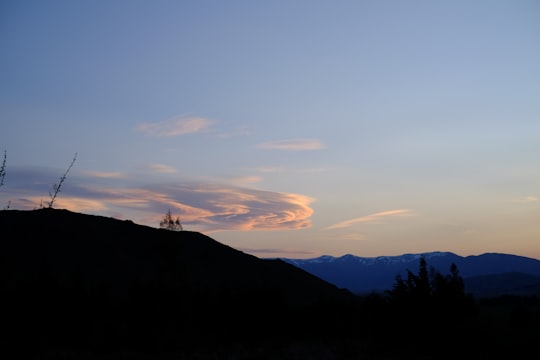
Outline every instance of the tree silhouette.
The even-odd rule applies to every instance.
[[[387,291],[393,301],[399,303],[403,303],[407,301],[410,295],[410,288],[408,283],[404,280],[400,274],[397,274],[395,278],[395,282],[391,291]]]
[[[407,280],[403,279],[400,274],[397,275],[392,290],[386,291],[392,303],[407,303],[415,305],[439,304],[462,303],[465,298],[464,282],[455,263],[451,263],[450,272],[447,276],[441,274],[437,269],[431,267],[429,273],[427,262],[422,255],[419,264],[419,268],[418,275],[409,270],[407,272]]]
[[[472,298],[465,295],[463,281],[455,264],[451,264],[449,274],[443,275],[433,267],[428,268],[425,258],[420,257],[418,274],[408,270],[406,281],[398,274],[395,278],[395,282],[392,289],[386,292],[387,296],[387,309],[383,316],[392,326],[386,326],[380,336],[384,339],[392,338],[394,343],[397,347],[411,351],[431,352],[447,345],[447,337],[458,338],[463,330],[463,324],[470,323],[475,314],[475,305]],[[415,331],[411,331],[411,323],[415,323]]]
[[[410,293],[415,301],[424,303],[428,301],[431,294],[431,288],[430,281],[427,269],[427,263],[424,256],[421,256],[419,264],[419,270],[418,275],[414,275],[411,271],[408,271],[408,278],[407,283],[410,289]]]
[[[169,209],[160,222],[160,228],[161,228],[173,231],[181,231],[183,230],[183,226],[181,225],[180,218],[178,217],[174,218],[172,215],[170,210]]]

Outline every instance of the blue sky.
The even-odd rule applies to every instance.
[[[6,176],[0,190],[0,206],[11,209],[36,209],[50,200],[49,193],[77,155],[53,207],[133,221],[155,227],[167,210],[180,217],[185,229],[203,232],[220,242],[259,257],[309,258],[325,254],[338,256],[349,253],[365,257],[448,250],[464,256],[493,251],[540,258],[540,3],[536,1],[300,1],[9,1],[0,2],[0,151],[6,151]]]

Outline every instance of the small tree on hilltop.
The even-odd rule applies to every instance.
[[[169,209],[160,222],[160,228],[173,231],[182,231],[183,229],[179,217],[174,218],[172,215],[170,210]]]

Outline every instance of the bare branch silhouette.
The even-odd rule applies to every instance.
[[[51,199],[48,206],[50,208],[54,207],[53,206],[53,204],[59,192],[62,185],[66,178],[68,173],[74,164],[75,161],[77,156],[77,153],[75,153],[73,160],[64,174],[60,179],[60,181],[58,184],[54,184],[53,187],[53,193],[49,192],[49,195]]]
[[[4,150],[4,154],[2,164],[0,167],[0,186],[4,185],[4,180],[6,173],[6,166],[7,152],[8,151]]]

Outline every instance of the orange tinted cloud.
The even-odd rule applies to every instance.
[[[258,190],[229,186],[192,184],[190,185],[162,185],[150,186],[146,189],[134,188],[93,188],[91,196],[95,201],[87,204],[75,203],[65,192],[63,202],[58,204],[70,208],[85,209],[90,211],[123,208],[125,213],[138,212],[151,224],[157,224],[165,211],[169,209],[175,214],[180,216],[184,225],[192,225],[204,231],[237,230],[279,230],[307,228],[311,226],[310,216],[314,213],[310,205],[313,200],[307,196]],[[115,214],[120,212],[116,209]]]
[[[236,184],[249,184],[258,183],[262,181],[263,179],[259,176],[244,176],[242,177],[232,178],[231,181]]]
[[[409,209],[398,209],[396,210],[392,210],[381,212],[347,220],[337,223],[326,228],[326,230],[336,229],[349,227],[356,223],[375,222],[387,217],[406,216],[413,216],[414,214],[413,210]]]
[[[194,117],[190,117],[188,118],[176,118],[160,122],[146,123],[139,124],[136,128],[137,131],[153,136],[164,137],[168,137],[177,136],[200,132],[206,129],[212,125],[213,121],[204,118]]]
[[[71,211],[80,212],[86,212],[91,211],[95,212],[104,210],[106,207],[104,203],[102,202],[85,198],[69,197],[64,198],[60,195],[54,202],[53,206],[56,208],[70,209]],[[47,204],[44,204],[44,206],[48,206],[49,199],[47,199]]]
[[[54,204],[54,208],[63,208],[74,211],[131,220],[142,225],[157,226],[163,215],[169,209],[175,216],[179,216],[186,229],[204,232],[228,230],[277,230],[300,229],[310,227],[313,210],[309,205],[315,200],[305,195],[260,190],[239,186],[193,182],[141,184],[135,185],[125,181],[116,179],[106,186],[101,180],[94,184],[95,177],[78,178],[74,175],[62,190]],[[34,184],[33,179],[43,175],[33,173],[29,176],[24,173],[15,173],[14,177],[20,179],[12,189],[10,195],[0,193],[0,202],[9,203],[11,208],[30,209],[48,205],[47,188],[39,184]]]
[[[293,249],[281,248],[249,248],[241,247],[237,249],[257,256],[261,256],[266,258],[271,257],[285,257],[289,258],[308,257],[313,257],[320,256],[320,253],[313,251],[297,250]]]
[[[274,192],[219,185],[200,185],[190,190],[190,194],[199,206],[208,211],[209,215],[198,220],[204,222],[206,229],[214,231],[223,230],[278,230],[306,228],[311,226],[310,218],[314,210],[309,206],[313,199],[304,195]]]
[[[161,173],[176,173],[176,169],[173,167],[168,165],[162,164],[150,164],[144,167],[151,171]]]

